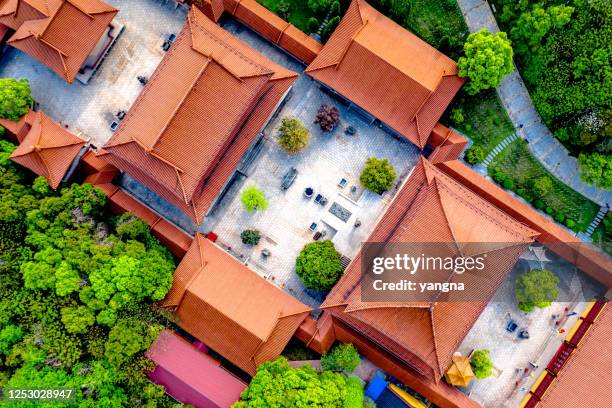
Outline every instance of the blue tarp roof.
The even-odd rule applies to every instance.
[[[370,382],[367,387],[365,391],[365,395],[375,401],[376,401],[383,392],[387,386],[387,382],[379,376],[375,376]]]

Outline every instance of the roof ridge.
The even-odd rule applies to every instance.
[[[440,181],[434,177],[433,182],[436,188],[435,192],[443,212],[444,216],[446,220],[446,223],[453,239],[453,243],[458,252],[463,256],[463,252],[458,244],[456,235],[448,217],[447,211],[441,196],[440,193],[440,184],[439,186]]]
[[[465,186],[444,173],[426,160],[423,160],[424,165],[427,169],[428,172],[434,170],[433,179],[441,178],[443,182],[447,182],[454,185],[471,196],[476,197],[488,208],[500,214],[504,219],[525,229],[535,233],[535,235],[525,235],[532,238],[538,233],[530,229],[530,228],[519,222]],[[467,205],[479,213],[487,215],[487,218],[491,219],[496,223],[512,234],[518,237],[519,233],[515,231],[510,231],[509,228],[493,218],[490,214],[485,213],[481,208],[473,204],[470,200],[466,200],[465,197],[460,197],[459,195],[443,184],[440,184],[445,187],[447,192],[449,192]]]
[[[232,45],[223,40],[199,23],[194,11],[189,14],[188,22],[192,36],[192,48],[199,53],[214,61],[233,76],[238,79],[268,75],[273,75],[275,71],[258,63]],[[241,76],[236,73],[229,67],[213,55],[213,52],[207,54],[197,47],[193,35],[194,26],[207,36],[229,52],[237,56],[242,60],[256,67],[263,71],[259,74],[254,73],[250,75]]]
[[[441,360],[438,351],[438,345],[436,331],[436,327],[434,317],[435,307],[436,303],[433,303],[428,310],[429,310],[430,322],[432,333],[433,338],[434,354],[436,358],[438,371],[434,377],[436,384],[439,383],[439,374],[442,373],[443,369],[441,366]]]

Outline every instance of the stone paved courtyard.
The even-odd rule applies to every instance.
[[[92,142],[95,146],[101,146],[111,135],[110,124],[115,119],[114,115],[121,110],[127,111],[142,89],[142,85],[136,80],[139,75],[150,76],[164,56],[161,46],[167,34],[179,32],[186,18],[186,11],[180,8],[176,9],[174,1],[160,0],[107,0],[107,2],[120,10],[115,20],[125,25],[125,29],[96,74],[87,86],[76,81],[72,84],[67,83],[52,71],[28,55],[11,47],[0,60],[0,77],[28,78],[30,82],[33,96],[42,110],[55,120],[65,125],[73,132]]]
[[[457,350],[463,355],[468,355],[475,349],[489,349],[494,366],[494,376],[481,380],[476,380],[469,396],[487,408],[513,408],[518,406],[557,350],[588,304],[586,301],[592,299],[595,294],[602,294],[606,291],[599,285],[566,261],[549,250],[545,250],[545,262],[530,260],[529,252],[523,254],[506,280],[498,290]],[[528,314],[518,310],[514,295],[514,283],[518,275],[528,270],[537,268],[547,268],[561,278],[559,301],[544,309],[536,309]],[[505,330],[510,318],[519,325],[514,334]],[[519,339],[517,332],[527,328],[530,339]],[[559,315],[560,326],[555,325],[554,315]],[[537,369],[529,363],[536,363]],[[560,333],[559,329],[564,329],[565,333]],[[573,312],[578,313],[568,317]]]
[[[233,187],[215,212],[209,216],[205,226],[219,235],[219,241],[229,247],[263,275],[312,306],[317,306],[321,299],[306,293],[294,271],[295,259],[304,245],[313,241],[314,232],[309,229],[311,223],[317,223],[316,231],[326,231],[325,239],[331,239],[340,253],[352,259],[366,239],[392,198],[392,192],[381,195],[363,190],[359,185],[359,177],[366,158],[372,156],[389,159],[400,178],[397,182],[404,180],[416,163],[418,152],[409,142],[396,139],[378,128],[369,125],[347,109],[341,109],[341,125],[331,134],[324,134],[311,122],[321,102],[334,103],[331,98],[321,92],[316,84],[303,76],[300,80],[311,82],[310,90],[304,94],[293,94],[276,119],[266,128],[264,145],[247,178]],[[308,147],[292,157],[277,145],[277,127],[284,116],[296,116],[311,129],[311,140]],[[262,188],[269,202],[268,210],[251,214],[244,211],[239,192],[252,185]],[[261,230],[263,237],[258,246],[250,247],[241,243],[240,232],[248,227]],[[283,175],[292,167],[297,168],[298,174],[292,186],[286,192],[281,189]],[[328,211],[335,202],[352,213],[346,223]],[[349,137],[343,133],[343,126],[350,125],[358,129],[357,134]],[[314,197],[320,193],[329,200],[325,206],[314,203]],[[307,200],[303,194],[306,187],[314,188],[313,197]],[[260,253],[265,247],[273,254],[266,259]],[[348,181],[344,189],[337,185],[342,178]],[[358,218],[362,225],[355,229],[354,224]],[[357,191],[351,194],[351,186],[357,186]]]
[[[389,159],[399,177],[396,186],[405,179],[416,163],[420,152],[409,142],[397,138],[376,126],[353,109],[345,106],[322,90],[316,82],[302,74],[295,84],[282,109],[264,130],[265,138],[257,159],[243,169],[249,176],[233,186],[215,211],[210,214],[203,228],[219,234],[219,242],[232,248],[232,252],[269,279],[306,303],[316,307],[322,299],[318,294],[307,293],[294,271],[295,259],[304,245],[313,241],[314,232],[309,229],[311,223],[317,223],[316,231],[326,231],[325,239],[331,239],[340,253],[350,258],[354,257],[391,200],[396,188],[382,196],[364,190],[359,183],[359,176],[366,160],[370,156]],[[282,117],[298,117],[310,129],[311,137],[308,147],[296,155],[290,156],[277,145],[278,129]],[[271,59],[300,73],[304,67],[233,20],[226,20],[224,26]],[[266,211],[250,214],[245,211],[240,200],[240,191],[254,184],[264,191],[270,205]],[[334,105],[341,110],[341,122],[332,133],[324,133],[313,121],[320,104]],[[240,232],[247,228],[259,229],[263,236],[257,247],[250,247],[241,243]],[[299,172],[292,186],[286,192],[280,188],[283,176],[293,166]],[[329,212],[334,202],[352,213],[346,222]],[[324,207],[313,201],[318,193],[329,199]],[[313,198],[307,199],[303,194],[306,187],[314,188]],[[343,130],[352,125],[358,132],[350,137]],[[265,247],[272,253],[267,259],[260,254]],[[343,177],[347,182],[343,189],[337,185]],[[354,224],[358,218],[362,225],[355,229]],[[357,191],[351,192],[351,186],[355,186]]]

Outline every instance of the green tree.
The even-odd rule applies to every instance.
[[[77,307],[66,307],[61,309],[61,319],[68,333],[79,334],[85,333],[94,323],[95,319],[94,315],[90,309],[84,306],[79,306]]]
[[[261,210],[265,210],[268,206],[268,202],[262,190],[255,186],[250,186],[245,188],[241,194],[241,201],[243,205],[247,212],[252,213]]]
[[[314,13],[322,17],[325,16],[331,5],[333,0],[308,0],[308,6],[313,12]]]
[[[117,322],[110,332],[105,347],[105,355],[111,363],[120,365],[128,360],[136,354],[147,349],[155,339],[164,327],[157,325],[150,325],[144,322],[134,319],[125,319]]]
[[[387,159],[379,159],[375,157],[371,157],[366,160],[365,166],[360,176],[360,183],[366,188],[371,191],[381,194],[388,190],[393,184],[397,176],[392,166]]]
[[[329,38],[339,24],[341,20],[340,16],[336,16],[331,18],[330,18],[324,27],[321,33],[321,37],[323,42],[325,43]]]
[[[316,33],[320,26],[320,24],[319,20],[315,17],[311,17],[308,19],[307,26],[309,33]]]
[[[542,176],[534,180],[533,185],[533,191],[536,195],[540,197],[544,196],[552,190],[553,186],[552,180],[547,176]]]
[[[14,325],[8,325],[0,330],[0,354],[6,355],[10,353],[11,347],[22,339],[24,334],[22,329],[18,326]]]
[[[450,119],[452,120],[454,124],[458,125],[463,124],[465,120],[463,110],[460,108],[453,108],[451,112]]]
[[[297,368],[292,368],[284,357],[279,357],[275,360],[266,362],[259,366],[256,374],[251,381],[250,385],[241,393],[241,399],[231,407],[235,408],[258,407],[333,407],[362,408],[357,402],[363,403],[363,389],[359,381],[355,379],[348,379],[340,373],[326,371],[320,374],[308,365]]]
[[[477,145],[473,145],[466,151],[465,158],[468,163],[472,164],[476,164],[480,163],[484,161],[486,155],[484,150],[481,146]]]
[[[598,153],[582,153],[577,157],[581,172],[581,178],[584,182],[594,184],[599,187],[610,190],[612,187],[612,155],[606,155]]]
[[[340,255],[336,250],[334,244],[329,240],[323,240],[310,243],[305,245],[296,260],[296,272],[306,287],[314,290],[321,291],[330,290],[340,277],[343,271]]]
[[[483,379],[492,376],[493,372],[493,366],[490,355],[490,351],[487,349],[480,349],[474,351],[471,356],[470,361],[471,366],[475,376],[479,379]]]
[[[29,83],[26,79],[0,78],[0,118],[9,119],[13,121],[17,121],[22,116],[27,113],[33,102],[31,96],[31,92]]]
[[[541,4],[536,4],[532,10],[522,13],[516,22],[515,26],[511,31],[511,38],[516,39],[519,44],[525,44],[531,47],[539,46],[541,41],[549,32],[553,27],[558,29],[564,27],[570,20],[575,8],[562,5],[558,6],[554,6],[544,9]]]
[[[291,118],[287,117],[282,119],[279,129],[279,133],[280,133],[278,142],[281,147],[290,154],[294,154],[300,151],[307,146],[310,138],[310,133],[306,127],[296,118]]]
[[[515,288],[515,295],[518,302],[519,309],[526,312],[532,311],[535,307],[540,308],[547,308],[552,302],[556,300],[559,294],[559,289],[558,287],[559,279],[555,274],[548,270],[542,269],[536,269],[522,274],[517,278]]]
[[[334,346],[330,352],[322,356],[321,361],[321,365],[324,370],[352,372],[361,362],[358,351],[353,344],[347,343],[341,343],[341,344]]]
[[[501,80],[513,70],[513,52],[510,41],[505,32],[499,32],[494,35],[485,28],[475,33],[469,35],[464,46],[464,56],[458,60],[459,76],[470,79],[464,89],[468,94],[474,95],[482,90],[499,87]]]
[[[261,233],[257,230],[253,229],[248,229],[241,232],[241,240],[244,244],[251,245],[257,245],[259,242],[261,237]]]

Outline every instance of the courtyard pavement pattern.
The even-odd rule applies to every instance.
[[[494,376],[480,380],[476,380],[469,394],[471,398],[480,403],[486,408],[502,407],[511,408],[518,407],[524,396],[531,388],[556,352],[570,330],[595,294],[605,294],[604,288],[581,272],[574,266],[546,248],[543,261],[533,260],[528,250],[519,260],[510,274],[497,291],[457,350],[463,355],[469,355],[474,349],[489,349],[494,367]],[[543,268],[551,270],[561,279],[559,301],[544,309],[536,309],[528,314],[518,309],[514,294],[515,279],[525,271]],[[518,329],[513,333],[506,331],[506,326],[511,319],[518,323]],[[530,339],[519,339],[518,332],[523,329],[528,329]],[[561,324],[557,327],[553,315],[560,315]],[[537,368],[531,367],[530,362],[536,363]],[[567,317],[572,311],[578,314]],[[566,332],[558,333],[563,328]],[[529,368],[528,373],[523,370]]]
[[[568,151],[554,136],[542,121],[533,104],[523,81],[516,68],[504,79],[497,90],[502,103],[520,136],[529,142],[529,149],[545,168],[570,187],[601,206],[610,206],[612,202],[612,191],[601,189],[581,181],[579,166],[575,157],[569,155]],[[496,33],[499,29],[490,6],[486,0],[457,0],[471,33],[487,27],[491,32]]]
[[[115,20],[126,25],[123,32],[93,78],[86,86],[75,80],[74,84],[69,84],[51,70],[28,55],[9,46],[6,54],[0,60],[0,77],[27,78],[30,82],[34,99],[39,104],[39,108],[55,120],[66,126],[69,130],[99,147],[107,141],[112,134],[110,125],[119,111],[127,111],[142,90],[142,86],[137,79],[139,75],[150,77],[165,54],[160,47],[169,33],[178,33],[183,25],[186,17],[186,10],[175,7],[174,1],[160,0],[104,0],[120,10]]]

